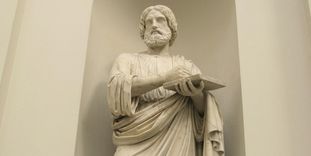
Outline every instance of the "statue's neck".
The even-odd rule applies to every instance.
[[[148,53],[152,55],[169,55],[170,54],[169,51],[170,53],[169,49],[169,45],[167,43],[167,45],[159,47],[152,48],[148,48]]]

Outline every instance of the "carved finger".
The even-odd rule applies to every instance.
[[[180,80],[178,84],[180,90],[182,95],[185,95],[185,92],[183,86],[183,80]]]
[[[181,90],[179,86],[179,84],[178,82],[175,86],[175,91],[176,89],[177,93],[182,94]]]
[[[188,69],[184,68],[183,69],[184,71],[188,73],[190,73],[190,71]]]
[[[195,92],[197,89],[192,83],[190,79],[187,81],[187,84],[189,88],[191,91],[191,92]]]
[[[183,77],[185,78],[190,76],[191,74],[186,72],[182,72]]]
[[[181,89],[185,96],[186,95],[188,95],[186,96],[191,95],[191,90],[189,90],[187,83],[187,81],[189,80],[185,79],[181,82]]]
[[[185,78],[189,76],[187,73],[183,73],[181,74],[182,78]]]
[[[199,89],[198,87],[199,90],[203,90],[204,86],[204,82],[202,80],[200,83]]]
[[[185,73],[188,75],[191,75],[191,72],[188,70],[184,68],[183,71]]]

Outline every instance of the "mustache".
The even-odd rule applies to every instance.
[[[161,35],[163,35],[163,32],[161,30],[157,29],[152,29],[154,30],[151,30],[150,34],[157,33]]]

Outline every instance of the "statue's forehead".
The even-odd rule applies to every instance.
[[[164,17],[165,19],[165,17],[160,11],[154,10],[152,10],[147,14],[146,19],[146,20],[151,18],[160,17]]]

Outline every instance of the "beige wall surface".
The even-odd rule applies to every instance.
[[[311,121],[309,123],[311,107],[311,44],[311,33],[310,16],[307,1],[261,0],[250,1],[236,0],[240,64],[244,119],[246,155],[251,156],[308,156],[311,152]]]
[[[139,17],[144,8],[151,5],[162,4],[169,6],[174,12],[177,18],[179,25],[179,33],[176,41],[173,47],[174,54],[181,54],[194,61],[201,69],[203,73],[224,80],[227,84],[226,88],[214,92],[218,100],[225,119],[225,138],[227,155],[236,156],[244,156],[244,148],[243,123],[239,70],[235,9],[234,1],[216,1],[208,0],[188,1],[184,0],[172,1],[154,1],[134,0],[130,1],[112,0],[94,0],[90,35],[84,81],[76,149],[76,156],[109,156],[113,155],[115,149],[112,143],[111,137],[112,133],[111,127],[112,117],[108,109],[106,101],[106,85],[110,69],[115,58],[121,53],[126,53],[139,52],[147,49],[140,38],[138,30]]]
[[[17,6],[17,0],[13,0],[7,1],[4,0],[0,1],[0,49],[0,126],[1,124],[2,117],[4,106],[4,101],[2,96],[1,95],[5,91],[3,86],[4,86],[3,82],[4,70],[6,63],[7,54],[8,54],[11,37],[11,33],[13,28],[14,18],[15,20],[15,14]]]
[[[6,93],[1,92],[1,97],[6,98],[2,122],[0,126],[0,156],[70,156],[74,155],[74,150],[78,119],[78,115],[81,96],[84,67],[86,55],[87,43],[91,13],[92,0],[85,0],[81,1],[71,0],[19,0],[18,3],[17,17],[14,22],[12,38],[10,43],[13,47],[7,52],[14,55],[9,57],[9,63],[5,70],[9,69],[10,71],[4,73],[6,78],[10,78],[6,82]]]
[[[17,4],[17,0],[12,0],[8,1],[2,0],[0,2],[0,26],[1,24],[0,31],[0,82],[1,82],[3,70],[4,69],[5,59],[6,58],[9,45],[10,37],[15,15]]]

